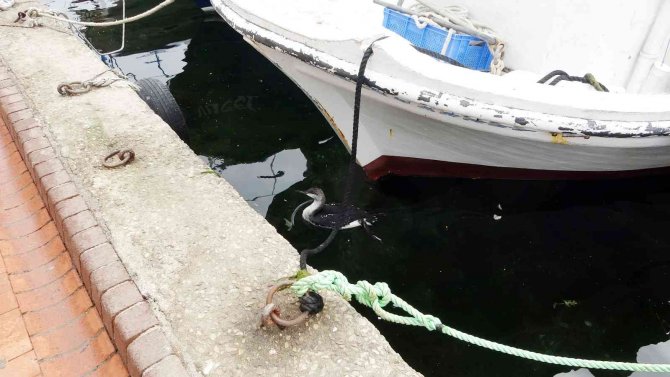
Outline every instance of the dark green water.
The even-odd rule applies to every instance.
[[[358,230],[343,232],[329,249],[309,261],[315,268],[340,270],[351,280],[387,281],[394,292],[425,312],[440,317],[446,324],[485,338],[536,351],[577,357],[633,361],[640,347],[669,340],[670,325],[670,178],[652,178],[622,181],[588,182],[531,182],[416,179],[394,179],[376,183],[361,181],[358,202],[361,207],[385,213],[373,229],[385,241],[381,245]],[[215,15],[205,15],[188,0],[182,0],[151,19],[129,26],[126,50],[115,58],[121,68],[139,78],[156,77],[167,82],[186,115],[190,130],[190,146],[236,187],[242,195],[298,249],[318,245],[328,233],[312,229],[300,222],[290,232],[284,224],[294,207],[306,199],[294,190],[318,186],[334,201],[341,199],[348,155],[328,125],[304,94]],[[570,370],[521,360],[477,348],[419,328],[410,328],[382,323],[366,308],[356,307],[374,323],[409,364],[427,376],[474,377],[503,376],[550,376]],[[69,10],[91,20],[120,16],[119,6],[107,9],[104,3],[80,1],[71,3]],[[110,51],[119,44],[120,29],[91,30],[87,34],[97,47]],[[136,0],[129,2],[128,14],[136,14],[152,5]],[[630,374],[594,371],[594,376],[625,376]],[[285,173],[277,179],[258,178],[281,172]],[[566,300],[575,300],[576,306],[560,304]]]

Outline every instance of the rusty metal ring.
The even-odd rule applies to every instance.
[[[19,10],[18,15],[17,19],[13,22],[16,23],[17,23],[22,20],[26,18],[27,16],[26,12],[22,11],[20,11]]]
[[[78,82],[62,83],[57,87],[57,91],[62,95],[72,96],[87,93],[91,91],[91,84],[85,81],[83,82]]]
[[[117,150],[111,153],[106,157],[105,157],[103,161],[103,165],[107,168],[114,168],[126,165],[134,160],[135,154],[131,149],[126,149],[124,150]],[[118,156],[118,162],[110,162],[111,158]]]
[[[267,322],[267,316],[281,329],[288,327],[296,326],[306,322],[309,317],[309,312],[302,312],[300,315],[293,319],[285,319],[281,317],[279,308],[273,302],[273,298],[275,293],[280,290],[291,286],[293,283],[284,283],[272,287],[268,293],[266,301],[266,306],[264,311],[268,314],[263,316],[264,322]]]
[[[57,90],[59,94],[64,95],[69,95],[72,89],[72,86],[69,84],[61,83],[63,84],[58,85]],[[77,83],[72,83],[75,84]]]

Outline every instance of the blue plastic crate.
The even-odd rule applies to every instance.
[[[428,25],[422,29],[418,27],[412,17],[403,13],[385,7],[384,16],[384,26],[388,29],[398,34],[412,43],[414,46],[434,52],[454,60],[466,67],[471,69],[490,72],[490,65],[493,57],[488,47],[487,43],[479,38],[466,34],[454,33],[444,54],[442,53],[448,35],[448,31],[439,27]]]

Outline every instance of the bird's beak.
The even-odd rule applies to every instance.
[[[296,192],[306,195],[307,195],[306,192],[300,190],[296,190]]]

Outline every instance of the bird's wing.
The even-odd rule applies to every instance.
[[[319,212],[315,214],[312,220],[314,224],[321,227],[330,228],[342,227],[348,225],[352,222],[366,218],[369,215],[364,211],[352,206],[346,207],[339,204],[325,204]]]

